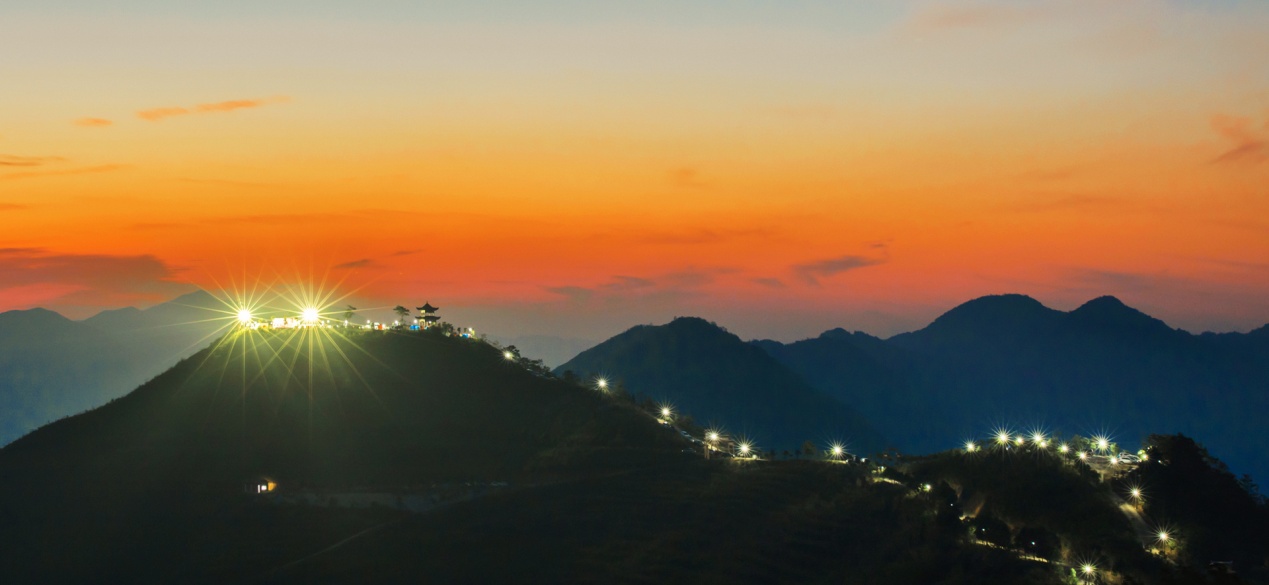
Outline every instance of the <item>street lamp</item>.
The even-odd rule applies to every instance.
[[[604,378],[598,378],[596,382],[597,388],[601,391],[607,391],[608,385],[608,381]]]

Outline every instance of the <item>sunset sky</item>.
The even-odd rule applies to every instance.
[[[1018,291],[1064,311],[1105,293],[1187,330],[1247,331],[1269,319],[1269,2],[1059,0],[980,2],[682,0],[616,3],[552,2],[289,1],[71,0],[3,3],[0,21],[0,310],[45,306],[80,319],[104,308],[153,304],[191,289],[256,278],[283,283],[326,276],[364,306],[435,303],[450,321],[510,335],[537,333],[601,339],[636,324],[700,314],[745,337],[801,338],[838,325],[885,336],[923,326],[940,313],[975,296]]]

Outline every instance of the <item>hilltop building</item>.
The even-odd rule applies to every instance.
[[[440,317],[436,314],[440,307],[431,306],[429,302],[425,302],[425,305],[416,308],[423,314],[416,317],[416,320],[422,321],[421,326],[424,328],[430,327],[440,320]]]

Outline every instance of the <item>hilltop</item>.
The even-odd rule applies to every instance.
[[[315,328],[289,331],[236,331],[126,395],[100,408],[50,424],[0,450],[0,516],[4,521],[0,564],[76,579],[131,578],[137,570],[148,580],[178,577],[242,546],[242,531],[257,531],[247,542],[267,536],[300,543],[323,536],[321,529],[306,537],[303,525],[339,528],[332,511],[273,509],[256,514],[243,488],[267,480],[289,491],[341,492],[374,489],[399,493],[435,493],[429,486],[498,481],[514,485],[556,481],[578,474],[605,473],[681,459],[685,441],[661,428],[647,414],[527,369],[486,343],[428,332],[349,332]],[[375,519],[361,516],[345,520],[351,527]]]
[[[586,378],[606,377],[632,394],[672,404],[676,410],[690,415],[698,424],[721,427],[735,435],[746,435],[764,449],[797,451],[808,441],[817,446],[832,441],[845,441],[854,452],[867,455],[886,446],[881,433],[848,405],[824,395],[766,353],[716,325],[699,318],[682,317],[661,326],[637,326],[586,351],[554,370],[561,376],[568,372]]]

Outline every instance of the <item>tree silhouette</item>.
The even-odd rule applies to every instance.
[[[347,305],[346,309],[344,310],[343,315],[345,321],[351,321],[354,319],[357,308],[351,305]]]
[[[404,325],[410,313],[410,310],[401,305],[397,305],[393,310],[398,316],[398,320]]]

